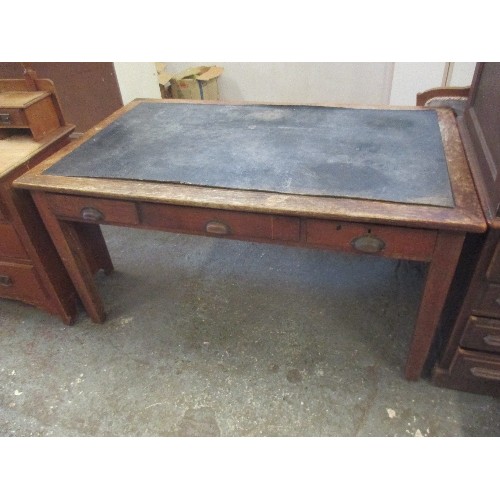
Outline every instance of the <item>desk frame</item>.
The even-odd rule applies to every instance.
[[[214,236],[218,237],[359,253],[351,243],[360,236],[372,235],[384,241],[384,247],[377,254],[385,257],[429,262],[424,289],[406,364],[405,377],[411,381],[420,377],[433,340],[467,232],[483,232],[486,228],[453,114],[448,110],[437,110],[455,207],[451,208],[356,199],[282,194],[125,180],[68,177],[43,174],[45,170],[139,103],[147,101],[165,105],[171,102],[187,101],[135,100],[86,133],[83,137],[16,181],[15,186],[30,190],[40,213],[87,312],[95,323],[102,323],[105,319],[105,311],[94,282],[94,274],[99,268],[111,273],[113,266],[98,224],[106,224]],[[422,109],[385,107],[371,109]],[[203,106],[207,102],[192,102]]]

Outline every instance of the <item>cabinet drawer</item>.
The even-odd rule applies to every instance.
[[[461,346],[466,348],[495,353],[500,353],[500,320],[471,316],[468,321],[461,340]]]
[[[265,241],[299,241],[300,225],[298,218],[265,214],[259,214],[212,209],[141,203],[140,208],[143,224],[149,227],[176,232],[233,238],[237,238]]]
[[[34,270],[32,266],[28,265],[0,262],[0,297],[22,300],[30,303],[37,304],[43,303],[46,299],[44,292],[37,278]]]
[[[27,119],[24,110],[20,109],[8,108],[0,108],[0,127],[9,128],[23,127],[27,127],[28,125]]]
[[[338,221],[308,219],[306,223],[306,238],[309,245],[349,252],[368,253],[395,258],[424,261],[429,261],[432,257],[436,239],[436,232],[432,230],[413,229],[356,223],[346,223]]]
[[[24,247],[19,238],[16,232],[12,226],[8,224],[0,224],[0,258],[12,258],[27,259],[28,257]]]
[[[139,225],[139,220],[135,203],[116,200],[95,199],[90,197],[83,197],[51,194],[47,196],[47,201],[53,213],[62,218],[85,222],[103,224],[107,223],[129,225]]]
[[[500,318],[500,285],[488,283],[484,283],[482,291],[478,295],[477,300],[473,308],[473,314],[484,316],[491,316],[496,318]]]
[[[462,349],[458,349],[449,371],[451,377],[459,381],[468,390],[487,393],[493,395],[500,395],[500,356],[491,354],[480,354]]]

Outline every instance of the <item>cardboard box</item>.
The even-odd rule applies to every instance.
[[[155,63],[160,91],[162,98],[172,98],[171,91],[170,79],[174,76],[166,72],[166,63]]]
[[[207,100],[219,100],[218,77],[223,73],[223,68],[215,66],[209,67],[201,66],[188,69],[170,78],[171,92],[173,98],[178,99]]]

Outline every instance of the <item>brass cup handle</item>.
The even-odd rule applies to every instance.
[[[500,370],[491,369],[483,367],[471,367],[470,372],[473,376],[489,380],[500,381]]]
[[[104,220],[104,214],[97,209],[93,207],[85,207],[81,210],[80,214],[83,220],[90,222],[100,222]]]
[[[10,114],[8,113],[0,113],[0,124],[7,125],[9,125],[11,122]]]
[[[484,343],[490,346],[495,347],[500,347],[500,336],[496,335],[486,335],[483,339]]]
[[[13,281],[11,277],[7,275],[0,275],[0,286],[5,287],[10,287],[13,285]]]
[[[351,242],[352,247],[361,252],[366,253],[373,254],[377,253],[381,251],[385,248],[385,242],[382,240],[372,235],[368,234],[354,239]]]
[[[214,221],[208,221],[205,227],[205,231],[210,234],[219,235],[226,235],[230,234],[231,231],[229,226],[223,222],[214,220]]]

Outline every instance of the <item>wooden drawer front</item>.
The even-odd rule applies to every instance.
[[[493,354],[483,354],[459,348],[456,352],[451,365],[447,371],[436,366],[433,373],[433,382],[440,386],[462,391],[465,391],[494,396],[500,396],[500,356]]]
[[[22,300],[28,302],[36,304],[42,304],[45,300],[45,294],[37,278],[34,270],[32,266],[28,265],[0,262],[0,297]]]
[[[496,353],[500,353],[500,320],[471,316],[468,321],[461,340],[462,347],[483,351]]]
[[[475,306],[473,308],[473,314],[484,316],[491,316],[496,318],[500,318],[500,285],[483,283],[483,291],[479,293]]]
[[[300,223],[298,218],[263,214],[259,214],[212,209],[143,203],[140,207],[143,224],[149,227],[176,232],[243,239],[270,241],[299,241],[300,231]]]
[[[50,194],[47,198],[48,203],[52,210],[58,217],[85,222],[103,224],[107,223],[129,225],[139,225],[139,220],[135,203],[116,200],[104,200],[85,197]]]
[[[500,389],[500,356],[492,354],[479,354],[473,351],[469,351],[462,349],[458,349],[454,359],[450,368],[450,374],[456,378],[460,378],[466,381],[475,383],[479,386],[488,385]]]
[[[493,282],[500,283],[500,243],[497,243],[496,247],[487,272],[487,279]]]
[[[8,108],[0,108],[0,127],[9,128],[23,127],[27,127],[28,124],[24,110],[20,109]]]
[[[309,245],[356,253],[367,253],[401,259],[424,261],[431,260],[435,244],[437,232],[430,230],[399,228],[358,223],[347,223],[336,221],[319,220],[307,219],[306,239]]]
[[[8,224],[0,224],[0,258],[14,258],[27,259],[28,257],[24,247],[19,238],[16,232],[12,226]]]

